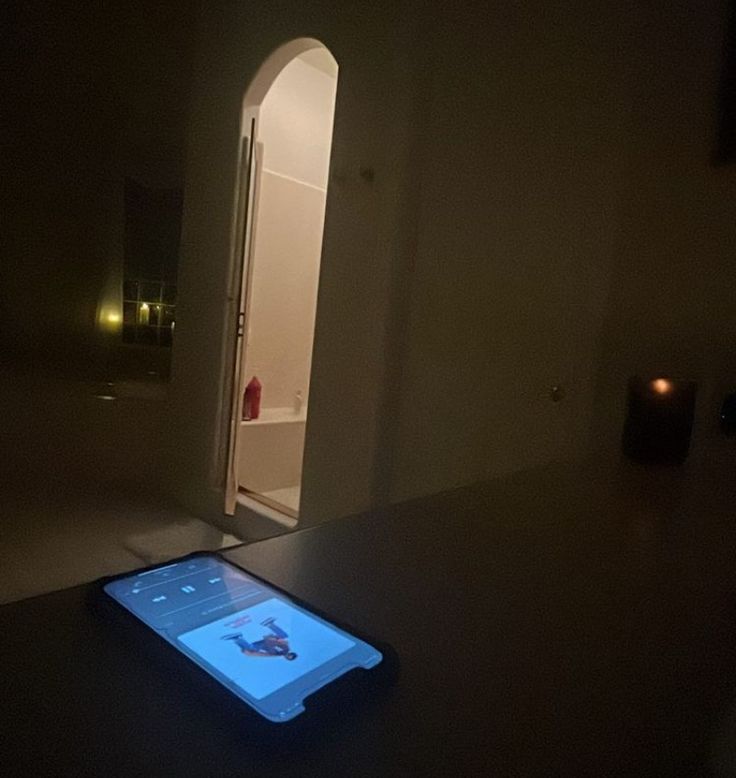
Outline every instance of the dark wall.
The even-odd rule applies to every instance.
[[[195,12],[193,0],[173,2],[48,2],[35,0],[3,4],[0,67],[3,77],[0,217],[2,221],[3,249],[0,261],[0,343],[4,362],[15,356],[33,364],[55,363],[93,369],[102,356],[94,322],[103,293],[121,272],[124,228],[124,181],[127,176],[155,188],[180,188],[183,184],[184,130],[188,107]]]
[[[733,292],[736,281],[734,250],[736,243],[736,165],[713,163],[713,149],[720,132],[719,92],[723,88],[724,42],[728,31],[729,3],[725,0],[671,3],[650,1],[637,6],[632,16],[638,35],[629,50],[629,65],[621,77],[626,79],[630,96],[624,127],[623,165],[609,295],[600,340],[594,440],[615,450],[620,444],[624,416],[627,380],[634,375],[673,375],[695,380],[699,385],[695,434],[705,445],[717,429],[718,411],[724,393],[736,389],[736,354],[733,343],[736,320]]]

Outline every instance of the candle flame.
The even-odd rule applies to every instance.
[[[673,385],[671,381],[663,378],[659,378],[651,381],[651,387],[657,394],[664,395],[671,393],[673,389]]]

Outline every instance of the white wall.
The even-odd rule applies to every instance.
[[[470,4],[438,7],[401,0],[389,6],[346,2],[337,17],[328,3],[294,4],[276,20],[256,7],[207,15],[191,147],[182,289],[206,285],[206,307],[181,303],[178,362],[186,396],[177,417],[188,441],[178,472],[201,486],[203,462],[213,462],[222,410],[211,377],[221,372],[226,355],[217,351],[227,314],[228,245],[242,88],[275,45],[308,32],[324,40],[341,66],[319,297],[301,516],[309,524],[380,503],[435,491],[518,469],[587,454],[596,445],[595,418],[611,418],[611,429],[619,429],[620,380],[660,342],[674,355],[681,341],[694,356],[700,343],[725,351],[736,317],[727,297],[734,280],[727,247],[736,244],[732,208],[735,171],[708,168],[710,124],[726,4],[712,0],[697,5],[681,2]],[[656,330],[647,327],[647,302],[659,295]],[[548,400],[548,387],[559,382],[567,394],[559,405]],[[219,470],[214,467],[208,483],[218,490]],[[708,298],[716,301],[716,315],[706,312]]]
[[[289,176],[297,180],[326,190],[334,116],[334,108],[337,83],[337,65],[328,53],[313,50],[294,59],[283,69],[274,82],[261,105],[258,118],[258,139],[264,143],[264,165],[267,170]]]
[[[263,385],[262,403],[264,407],[294,407],[298,391],[306,404],[308,395],[319,273],[336,84],[336,69],[327,72],[300,57],[289,63],[276,78],[259,111],[257,137],[264,148],[255,225],[248,336],[245,351],[244,381],[256,374]]]
[[[421,129],[422,145],[415,173],[421,177],[416,250],[407,309],[390,491],[393,500],[426,494],[553,461],[584,456],[588,447],[598,350],[617,226],[617,202],[621,187],[621,128],[626,110],[626,86],[615,75],[625,65],[626,49],[620,45],[629,29],[620,10],[598,3],[582,4],[574,14],[569,3],[542,8],[541,4],[503,4],[492,10],[461,4],[447,11],[427,40],[427,69],[432,75]],[[552,402],[549,389],[556,384],[564,388],[563,402]]]

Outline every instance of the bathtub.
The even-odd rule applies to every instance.
[[[265,503],[295,517],[298,511],[306,422],[306,412],[297,413],[291,408],[263,408],[258,419],[240,422],[240,430],[238,438],[238,487],[256,497],[263,497]]]

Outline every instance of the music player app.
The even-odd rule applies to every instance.
[[[205,556],[192,558],[110,582],[105,588],[108,593],[218,679],[226,683],[231,690],[253,703],[269,698],[276,709],[263,715],[290,715],[306,695],[355,666],[371,667],[380,661],[382,655],[373,648],[297,606],[258,580],[218,558]]]

